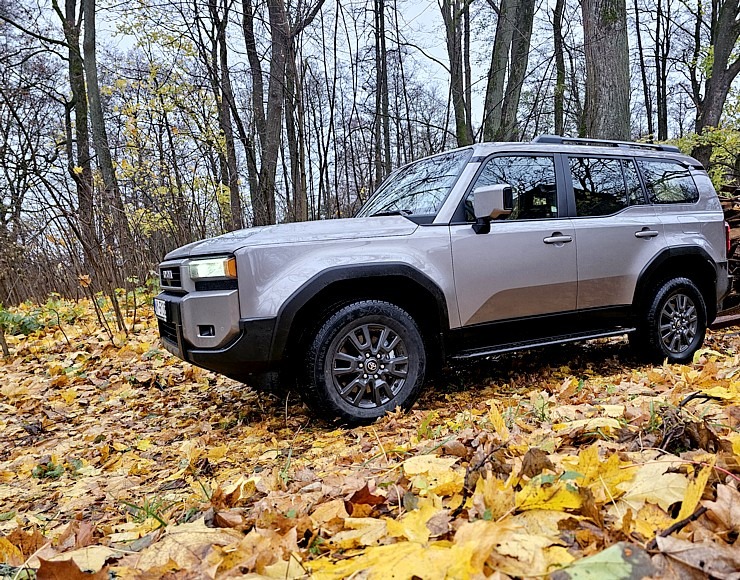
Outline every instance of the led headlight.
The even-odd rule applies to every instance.
[[[197,280],[211,278],[237,278],[236,267],[236,261],[234,257],[219,257],[213,258],[194,260],[190,262],[189,267],[190,279]]]

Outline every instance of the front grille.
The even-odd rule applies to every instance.
[[[230,290],[234,290],[238,288],[237,280],[230,279],[228,280],[208,280],[195,282],[195,287],[196,291],[207,291]]]
[[[176,324],[171,322],[165,322],[161,320],[158,320],[160,337],[166,339],[175,344],[178,344],[177,331]]]
[[[165,267],[160,269],[160,283],[162,288],[181,288],[182,283],[180,267],[177,266],[173,267]]]

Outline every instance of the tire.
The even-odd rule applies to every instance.
[[[304,377],[299,388],[304,400],[314,413],[333,422],[352,424],[369,423],[398,407],[407,410],[412,406],[419,394],[424,378],[426,363],[426,354],[423,340],[417,324],[406,311],[390,303],[373,300],[366,300],[345,305],[331,315],[310,340],[305,356]]]
[[[682,277],[667,280],[658,287],[648,308],[644,324],[634,336],[634,347],[644,347],[652,359],[659,361],[666,359],[672,363],[685,363],[691,361],[694,354],[703,344],[707,326],[706,304],[701,293],[693,281],[687,278]]]

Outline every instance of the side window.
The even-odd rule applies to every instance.
[[[474,201],[474,190],[481,187],[502,184],[511,185],[513,197],[513,211],[500,219],[512,220],[556,218],[558,215],[557,191],[553,156],[499,156],[487,161],[465,203],[467,221],[474,221],[473,205]]]
[[[631,205],[644,203],[644,198],[638,176],[632,162],[625,160],[583,157],[570,157],[569,163],[575,199],[577,216],[601,216],[613,214]]]
[[[682,165],[675,162],[665,161],[641,161],[637,162],[644,178],[650,201],[656,204],[691,203],[698,201],[699,197],[698,190],[688,169]]]

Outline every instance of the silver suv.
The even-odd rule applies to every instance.
[[[657,360],[691,361],[729,288],[726,252],[729,235],[715,190],[700,163],[671,146],[573,139],[545,135],[529,143],[491,143],[462,148],[414,162],[395,171],[354,218],[251,228],[184,246],[168,254],[160,267],[162,292],[153,301],[164,346],[186,361],[251,384],[262,373],[280,371],[284,381],[292,380],[305,401],[318,415],[351,423],[370,421],[397,407],[410,408],[419,393],[427,370],[450,361],[558,343],[627,334],[633,343]]]

